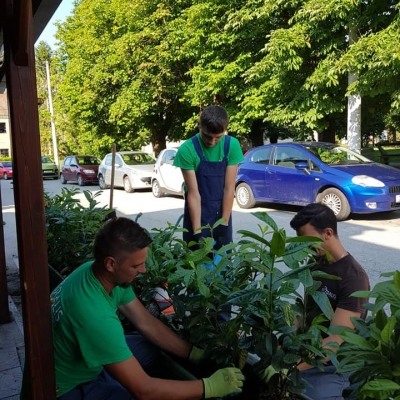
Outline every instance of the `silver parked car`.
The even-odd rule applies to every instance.
[[[184,181],[181,170],[181,169],[172,165],[177,152],[177,148],[172,148],[170,149],[165,149],[161,151],[154,165],[153,173],[151,181],[153,195],[156,197],[161,197],[166,194],[171,194],[184,195]]]
[[[151,188],[151,179],[153,167],[155,160],[150,154],[136,151],[122,151],[116,153],[115,162],[115,168],[114,187],[123,187],[126,192],[131,193],[136,189]],[[106,189],[110,187],[111,183],[112,161],[112,153],[108,153],[102,161],[99,167],[98,174],[99,185],[101,189]]]

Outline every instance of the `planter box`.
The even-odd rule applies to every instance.
[[[160,370],[157,376],[163,379],[180,380],[197,380],[198,378],[185,368],[166,354],[161,351]],[[235,396],[231,399],[247,400],[245,391],[242,395]],[[313,400],[308,397],[304,395],[297,395],[299,400]],[[210,376],[212,373],[212,371],[207,371]],[[214,398],[218,400],[222,400],[222,398]],[[248,385],[251,385],[251,382],[248,382]]]

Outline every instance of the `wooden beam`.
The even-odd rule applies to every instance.
[[[13,56],[15,65],[24,66],[28,66],[28,51],[29,29],[29,19],[32,19],[32,5],[31,1],[14,1],[14,8],[13,12],[15,17],[13,26],[14,32],[15,37],[13,43]]]
[[[32,17],[31,0],[13,0],[14,8],[10,7],[9,0],[0,3],[6,4],[6,19],[4,29],[4,36],[7,92],[9,98],[13,160],[14,188],[18,250],[20,265],[21,288],[26,356],[26,370],[29,376],[28,398],[34,400],[52,400],[56,398],[55,392],[54,365],[52,337],[46,238],[43,183],[41,165],[41,158],[35,68],[34,46],[32,34]],[[22,16],[14,13],[18,9],[28,14],[26,29],[28,33],[27,46],[27,65],[16,65],[13,50],[17,36],[13,34],[13,26]]]
[[[5,251],[4,238],[3,221],[2,212],[0,212],[0,324],[11,322],[8,302],[8,294],[7,283],[6,268]],[[1,181],[0,184],[0,210],[2,209],[1,188]]]

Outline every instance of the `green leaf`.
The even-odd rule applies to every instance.
[[[344,340],[345,342],[353,344],[363,348],[367,348],[369,349],[373,348],[373,345],[371,344],[364,338],[355,333],[349,332],[342,332],[341,336]]]
[[[250,231],[244,230],[238,230],[237,232],[245,237],[249,237],[266,245],[269,247],[270,246],[270,242],[257,234],[254,233]]]
[[[270,246],[271,252],[273,254],[278,257],[280,257],[284,254],[285,248],[285,239],[284,232],[280,231],[275,231],[273,234]]]
[[[393,279],[393,283],[396,289],[399,290],[400,290],[400,273],[399,271],[395,271]]]
[[[278,231],[278,227],[275,221],[265,212],[253,212],[255,213],[250,213],[254,216],[265,223],[270,227],[271,227],[274,232]]]
[[[312,297],[323,313],[331,322],[332,318],[333,320],[334,312],[328,298],[325,293],[318,291],[311,294]]]
[[[360,390],[361,393],[370,393],[382,391],[389,391],[393,394],[395,391],[400,389],[400,385],[393,381],[386,379],[378,379],[371,381],[362,386]]]
[[[396,318],[395,316],[391,316],[390,318],[389,316],[387,323],[383,329],[381,333],[381,337],[383,342],[389,345],[394,329],[396,325]]]

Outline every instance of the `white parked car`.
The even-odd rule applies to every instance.
[[[169,149],[165,149],[161,151],[154,165],[151,182],[152,186],[152,192],[155,197],[161,197],[167,194],[175,194],[184,196],[184,182],[181,169],[172,165],[177,152],[177,148],[171,148]]]
[[[136,151],[122,151],[116,153],[115,162],[115,168],[114,187],[123,187],[126,192],[131,193],[136,189],[151,188],[151,177],[155,160],[150,154]],[[99,167],[98,174],[99,185],[101,189],[106,189],[110,187],[111,183],[112,161],[112,153],[108,153],[102,161]]]

